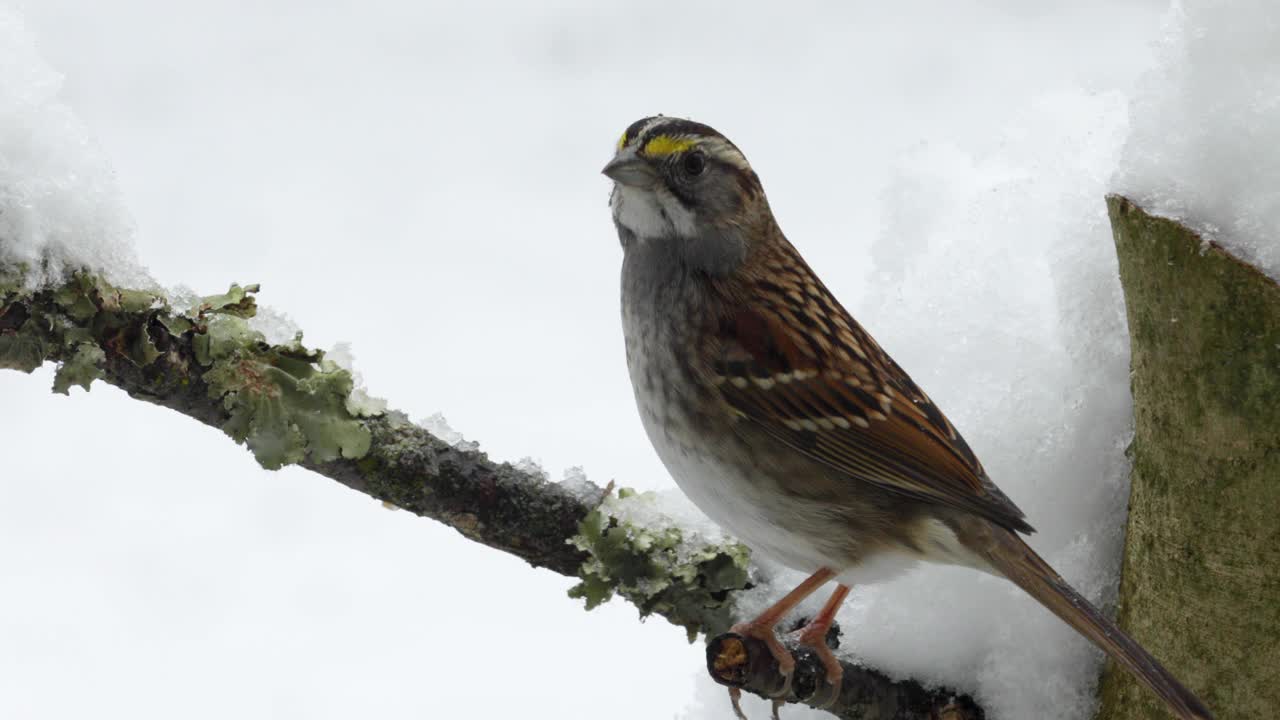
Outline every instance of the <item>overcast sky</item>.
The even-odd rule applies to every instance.
[[[1051,125],[1052,112],[1026,113],[1064,96],[1105,98],[1127,91],[1147,64],[1165,5],[1161,2],[957,2],[725,4],[571,2],[438,4],[411,0],[211,2],[150,0],[28,0],[15,2],[49,63],[66,75],[63,94],[111,158],[137,229],[137,253],[159,281],[211,295],[233,282],[262,284],[261,302],[291,315],[316,347],[349,340],[370,390],[417,419],[437,412],[499,460],[534,457],[555,477],[580,464],[592,480],[655,489],[672,487],[638,424],[624,365],[617,305],[620,252],[607,209],[608,182],[598,174],[621,130],[638,117],[662,112],[708,122],[737,142],[759,172],[782,226],[853,313],[886,306],[886,293],[922,293],[884,233],[954,202],[947,185],[903,181],[903,164],[924,163],[945,177],[949,147],[991,158]],[[660,619],[640,625],[631,606],[616,602],[588,614],[564,595],[571,582],[469,542],[456,533],[295,469],[269,474],[218,432],[100,385],[68,398],[50,395],[48,372],[0,375],[1,432],[5,458],[0,499],[0,716],[15,718],[340,718],[514,717],[725,718],[729,710],[702,675],[702,648]],[[886,328],[864,315],[863,320],[917,376],[938,374],[928,317]],[[929,392],[961,404],[964,381]]]

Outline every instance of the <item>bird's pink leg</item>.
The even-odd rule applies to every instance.
[[[835,573],[831,569],[821,568],[785,596],[754,619],[733,626],[730,631],[745,637],[755,638],[764,642],[777,662],[780,670],[786,681],[779,696],[785,697],[789,689],[791,676],[795,665],[791,652],[784,647],[778,639],[775,630],[776,626],[788,612],[828,581],[834,577]],[[737,707],[737,697],[734,697],[735,710],[740,711]]]
[[[843,669],[840,663],[826,643],[826,637],[834,621],[836,614],[849,593],[851,588],[840,583],[819,613],[797,633],[797,643],[813,650],[822,662],[826,673],[826,680],[833,690],[828,704],[838,698],[843,674]]]

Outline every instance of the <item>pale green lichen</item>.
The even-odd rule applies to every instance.
[[[29,331],[24,332],[20,329],[17,333],[0,333],[0,369],[11,369],[29,373],[41,366],[44,362],[49,353],[49,348],[41,333]],[[25,324],[31,324],[32,320],[28,319]]]
[[[233,283],[227,293],[201,298],[196,308],[197,314],[203,316],[213,314],[231,315],[247,319],[255,316],[257,312],[256,300],[254,294],[260,291],[260,287],[257,283],[243,287]]]
[[[242,288],[235,285],[225,294],[203,298],[198,305],[197,323],[208,319],[192,341],[197,361],[210,369],[201,377],[208,384],[210,397],[220,398],[230,417],[222,428],[237,441],[246,443],[262,466],[273,469],[308,459],[323,463],[340,458],[356,459],[368,453],[372,434],[347,408],[354,386],[351,373],[324,359],[324,352],[306,349],[301,343],[301,333],[288,344],[272,345],[247,322],[257,312],[253,294],[259,289],[255,284]]]
[[[178,348],[188,341],[196,364],[183,371],[198,375],[207,386],[210,397],[221,402],[228,417],[221,427],[237,441],[246,443],[262,466],[273,469],[305,460],[325,462],[341,458],[360,458],[368,452],[372,435],[358,417],[378,415],[375,409],[354,396],[352,372],[324,359],[324,353],[303,347],[300,334],[288,344],[272,345],[246,322],[256,314],[256,285],[232,285],[226,293],[202,298],[186,313],[177,312],[161,293],[114,287],[97,276],[78,272],[55,289],[27,289],[21,269],[0,267],[0,367],[30,372],[52,359],[59,363],[53,390],[66,395],[74,384],[88,389],[111,358],[121,358],[146,373],[171,348]]]
[[[24,280],[27,269],[24,264],[12,267],[0,267],[0,298],[5,298],[10,296],[14,296],[23,291],[25,285]]]
[[[351,373],[323,360],[323,352],[305,349],[297,338],[288,345],[267,345],[261,334],[249,328],[243,316],[223,315],[209,322],[206,333],[207,345],[202,362],[211,368],[203,375],[211,397],[220,398],[230,417],[223,429],[239,442],[245,442],[263,466],[272,469],[309,459],[318,462],[361,457],[369,450],[372,435],[346,408],[353,386]]]
[[[69,359],[63,362],[56,371],[53,386],[53,392],[68,395],[71,385],[77,385],[88,391],[93,381],[104,376],[100,366],[106,359],[104,351],[96,345],[88,342],[79,342]]]
[[[642,615],[658,614],[685,628],[692,642],[700,631],[712,635],[725,631],[731,623],[731,592],[748,586],[749,551],[742,544],[708,542],[694,532],[669,525],[647,525],[631,522],[602,507],[592,511],[584,518],[571,542],[591,556],[579,569],[580,583],[569,591],[570,596],[584,599],[589,610],[617,594],[636,605]],[[624,489],[613,503],[626,502],[633,493]]]

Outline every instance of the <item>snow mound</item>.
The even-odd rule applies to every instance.
[[[1125,445],[1131,432],[1126,325],[1104,196],[1127,132],[1125,98],[1120,94],[1067,91],[1043,95],[1011,118],[1008,127],[984,144],[927,143],[905,156],[881,192],[883,231],[871,247],[866,300],[849,308],[943,409],[978,453],[995,482],[1021,506],[1039,532],[1028,541],[1080,591],[1104,609],[1115,602],[1127,491]],[[1094,713],[1101,653],[1011,583],[967,568],[923,565],[902,577],[882,584],[855,587],[838,618],[845,633],[840,653],[899,678],[912,678],[974,694],[993,719],[1083,720]],[[766,567],[762,583],[738,599],[744,617],[760,611],[803,579],[795,572]],[[829,588],[808,599],[798,614],[814,614],[826,598]]]
[[[63,78],[41,58],[24,24],[8,10],[0,7],[0,265],[26,265],[29,285],[35,287],[62,278],[66,273],[83,268],[101,272],[109,282],[134,288],[155,288],[155,284],[137,260],[132,246],[133,225],[120,200],[114,174],[106,158],[73,111],[58,99]]]
[[[1280,22],[1280,7],[1272,0],[1190,0],[1174,4],[1167,18],[1157,66],[1142,79],[1131,103],[1132,127],[1113,186],[1115,191],[1130,197],[1146,210],[1184,222],[1275,277],[1280,278],[1280,153]]]

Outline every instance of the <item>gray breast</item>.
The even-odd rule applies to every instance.
[[[880,493],[851,492],[850,479],[831,477],[824,467],[778,442],[747,421],[736,421],[711,388],[698,378],[694,355],[694,333],[709,331],[716,313],[708,279],[686,264],[678,249],[663,241],[638,240],[626,244],[622,275],[622,317],[628,366],[642,423],[659,457],[682,490],[704,513],[750,546],[797,570],[812,571],[823,565],[845,569],[890,546],[910,545],[888,531],[901,504],[890,502]]]
[[[692,407],[700,395],[694,375],[691,339],[709,311],[702,280],[683,263],[674,245],[677,241],[655,240],[638,240],[627,244],[622,271],[622,317],[627,361],[638,405],[646,422],[685,425],[693,419],[681,408]]]

